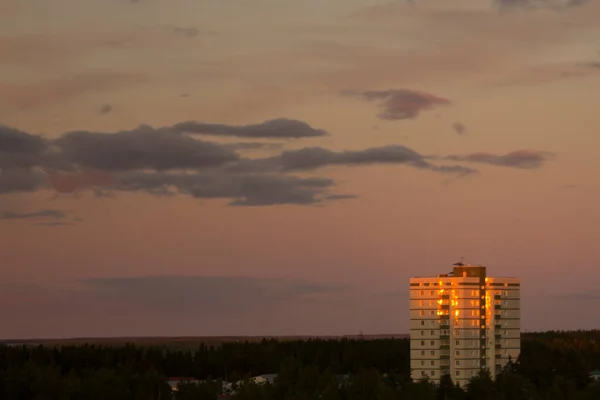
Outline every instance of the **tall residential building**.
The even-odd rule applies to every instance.
[[[432,382],[439,383],[441,376],[448,374],[452,377],[454,383],[464,385],[482,370],[488,369],[492,377],[496,376],[508,362],[509,358],[516,362],[520,352],[520,281],[516,278],[507,278],[488,277],[484,266],[470,266],[460,262],[453,265],[452,272],[431,277],[416,277],[410,279],[410,350],[412,378],[417,380],[427,376]]]

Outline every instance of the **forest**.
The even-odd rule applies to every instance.
[[[231,342],[218,345],[202,345],[192,350],[173,349],[166,346],[103,346],[90,344],[75,346],[0,346],[0,400],[198,400],[223,398],[221,381],[240,382],[229,397],[241,400],[398,400],[406,399],[437,400],[600,400],[600,383],[590,380],[590,372],[600,368],[600,331],[523,333],[521,355],[510,363],[494,380],[484,371],[463,388],[454,385],[450,377],[443,377],[441,385],[434,385],[426,380],[414,382],[410,379],[409,339],[383,339],[371,340],[349,339],[318,339],[287,341],[271,339],[258,342]],[[173,392],[167,381],[168,377],[192,377],[203,381],[198,384],[182,384]],[[262,374],[278,374],[274,381],[264,384],[254,383],[250,378]]]

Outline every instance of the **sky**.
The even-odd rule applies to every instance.
[[[600,210],[597,206],[600,134],[600,0],[411,0],[301,0],[0,0],[0,300],[1,338],[43,338],[117,336],[387,334],[408,332],[408,278],[446,273],[459,258],[487,266],[489,276],[518,276],[522,282],[522,330],[599,328]]]

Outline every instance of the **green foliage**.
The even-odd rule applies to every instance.
[[[465,388],[456,387],[449,376],[443,376],[437,387],[426,380],[414,382],[410,379],[409,343],[406,339],[352,340],[264,341],[257,343],[226,343],[218,347],[202,345],[194,351],[128,345],[121,347],[105,347],[90,345],[57,348],[0,346],[0,400],[15,400],[217,400],[222,394],[220,378],[231,382],[242,381],[233,389],[236,400],[532,400],[600,400],[600,383],[590,382],[589,373],[594,369],[600,369],[600,331],[579,331],[574,332],[548,332],[523,335],[521,357],[513,361],[494,380],[486,371],[474,377]],[[166,378],[173,376],[194,377],[203,381],[198,384],[182,383],[176,392],[172,392]],[[279,374],[273,383],[259,384],[250,377],[270,373]]]

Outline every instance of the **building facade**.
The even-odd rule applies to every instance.
[[[516,278],[488,277],[484,266],[474,266],[455,263],[452,272],[432,277],[416,277],[410,279],[410,349],[412,378],[416,380],[426,377],[432,382],[439,383],[441,376],[449,374],[455,384],[466,385],[470,379],[484,369],[489,370],[492,377],[496,376],[510,360],[516,361],[520,352],[520,281]]]

